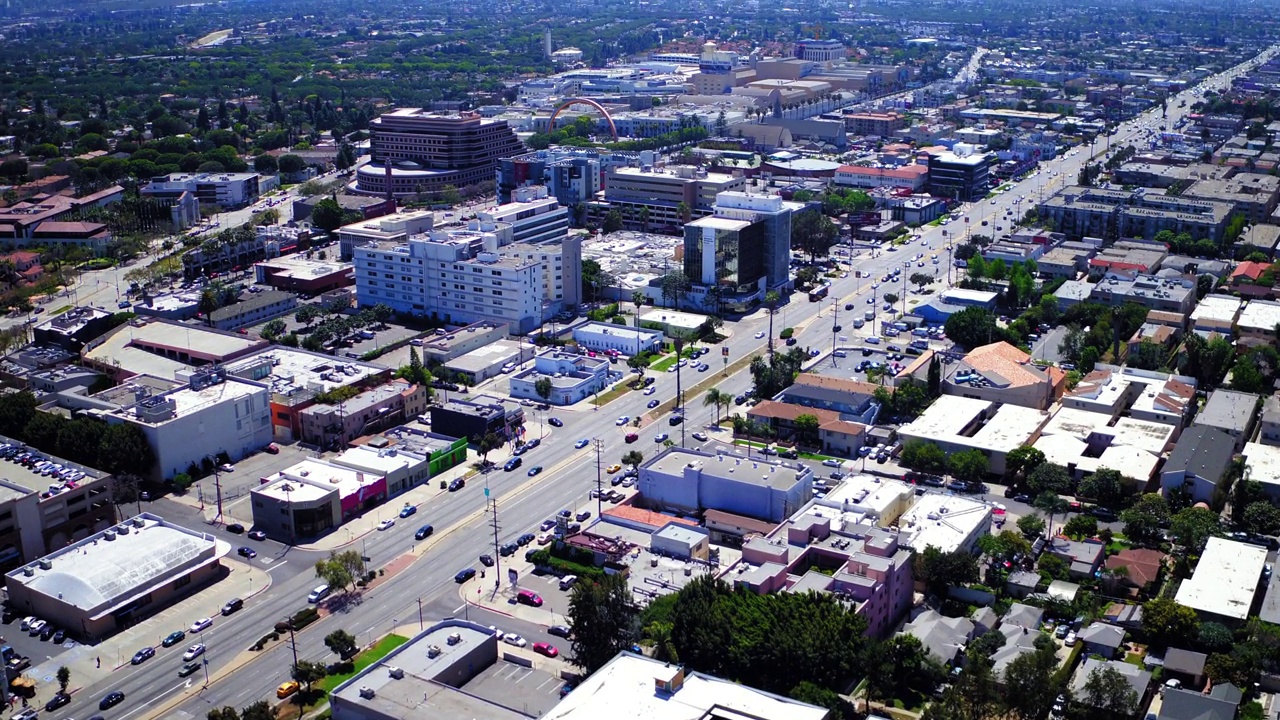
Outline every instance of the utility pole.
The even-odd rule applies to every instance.
[[[500,569],[501,561],[501,556],[499,546],[499,537],[500,525],[498,520],[497,505],[496,497],[489,500],[489,510],[491,514],[491,524],[493,532],[494,565],[495,573],[495,588],[500,587],[501,579]]]
[[[221,522],[223,515],[223,506],[220,482],[220,468],[216,463],[216,457],[214,473],[216,497],[217,514],[215,520]]]
[[[597,517],[601,517],[603,512],[602,507],[603,500],[602,453],[603,441],[599,438],[595,438],[593,442],[596,453],[596,481]]]
[[[838,296],[834,301],[833,306],[834,310],[832,332],[832,366],[835,367],[836,363],[835,351],[837,346],[837,338],[838,316],[840,299]]]

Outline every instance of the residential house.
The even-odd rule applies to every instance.
[[[1102,660],[1086,656],[1072,677],[1071,686],[1072,696],[1080,703],[1088,703],[1085,687],[1091,674],[1104,668],[1110,668],[1120,673],[1129,684],[1138,699],[1134,712],[1146,706],[1151,688],[1151,673],[1139,667],[1120,660]]]
[[[1231,692],[1234,687],[1227,683],[1215,687],[1208,695],[1188,689],[1167,688],[1156,720],[1235,720],[1240,700],[1239,691]]]
[[[1217,428],[1197,424],[1183,432],[1160,473],[1161,488],[1166,493],[1178,488],[1187,489],[1193,502],[1212,502],[1219,483],[1229,467],[1234,455],[1234,438]]]
[[[1086,653],[1099,655],[1108,659],[1113,658],[1124,643],[1125,632],[1122,628],[1102,622],[1094,622],[1079,631],[1078,640],[1084,644]]]
[[[1092,578],[1100,566],[1105,552],[1105,546],[1100,540],[1092,539],[1078,542],[1060,535],[1051,539],[1045,549],[1046,552],[1059,558],[1068,563],[1070,567],[1070,578]]]
[[[1136,591],[1140,591],[1158,579],[1165,562],[1166,556],[1158,550],[1141,548],[1126,548],[1118,553],[1108,557],[1105,562],[1106,569],[1111,571],[1117,586],[1130,588]]]
[[[1243,296],[1253,298],[1265,298],[1276,299],[1276,290],[1274,286],[1274,274],[1270,272],[1271,264],[1266,262],[1246,261],[1237,265],[1230,275],[1228,281],[1231,290]]]
[[[975,637],[975,624],[967,618],[954,618],[946,617],[931,609],[927,609],[904,626],[902,633],[914,636],[918,639],[926,652],[939,662],[953,665],[958,664],[968,643]]]
[[[1257,442],[1264,445],[1280,446],[1280,396],[1273,395],[1266,398],[1263,405]]]
[[[1031,356],[1006,342],[1002,341],[974,348],[958,362],[950,366],[942,382],[942,392],[946,394],[1011,404],[1043,410],[1057,400],[1065,389],[1066,373],[1055,367],[1042,367],[1031,362]]]
[[[1019,570],[1010,573],[1006,581],[1006,592],[1013,597],[1018,598],[1023,598],[1035,591],[1040,581],[1041,577],[1038,573],[1024,570]]]
[[[1028,629],[1034,631],[1038,630],[1043,621],[1044,612],[1042,608],[1015,602],[1011,604],[1009,610],[1002,619],[1003,625],[1010,625]]]

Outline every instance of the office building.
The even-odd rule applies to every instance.
[[[473,401],[451,398],[444,402],[432,404],[428,409],[432,427],[456,436],[473,440],[492,433],[506,440],[514,439],[524,422],[523,407],[507,408],[496,399],[481,396]]]
[[[308,458],[284,470],[263,478],[261,483],[251,488],[250,494],[254,528],[265,532],[271,538],[290,544],[306,539],[316,538],[339,527],[348,519],[380,504],[388,498],[386,476],[344,466],[328,461]]]
[[[707,509],[720,510],[760,520],[779,522],[792,514],[811,499],[813,471],[806,466],[793,466],[770,460],[752,459],[719,455],[673,447],[641,465],[638,486],[644,502],[666,509],[692,512]]]
[[[898,130],[906,126],[906,119],[902,114],[892,111],[887,112],[855,112],[844,115],[844,119],[846,130],[853,135],[888,137]]]
[[[874,167],[854,165],[843,165],[834,172],[833,181],[836,185],[864,189],[872,189],[881,187],[900,188],[910,188],[913,192],[923,190],[929,177],[929,169],[926,165],[913,164],[900,167]]]
[[[713,213],[717,195],[723,192],[745,189],[747,179],[721,173],[713,173],[691,166],[680,165],[663,168],[646,165],[641,167],[624,167],[611,170],[606,173],[602,200],[588,204],[588,215],[597,223],[612,210],[618,210],[626,227],[630,229],[677,229],[690,218],[702,217]]]
[[[63,395],[60,404],[88,415],[96,415],[110,424],[126,424],[139,428],[154,453],[153,480],[167,480],[225,454],[229,461],[234,462],[259,451],[273,441],[268,388],[260,383],[228,376],[222,367],[210,366],[182,375],[184,381],[170,381],[162,378],[135,376],[124,384],[89,397]]]
[[[568,146],[558,146],[501,159],[497,169],[497,190],[499,203],[511,202],[514,189],[529,185],[543,185],[564,207],[572,209],[576,204],[592,200],[603,187],[603,173],[611,168],[635,164],[640,154],[632,152],[613,152],[595,148],[580,148]]]
[[[433,229],[434,215],[429,211],[403,211],[342,226],[338,231],[340,256],[343,261],[350,261],[353,256],[354,246],[364,243],[403,243],[410,236],[428,233]]]
[[[509,390],[511,397],[549,403],[562,406],[576,403],[608,389],[610,376],[610,363],[604,359],[551,351],[537,355],[534,359],[534,367],[512,374],[509,380]],[[537,391],[537,383],[543,379],[551,381],[550,395],[544,399]]]
[[[64,546],[5,575],[9,606],[17,612],[36,615],[87,643],[103,639],[116,631],[137,623],[205,587],[220,576],[221,559],[231,546],[218,542],[214,535],[180,527],[149,513],[143,513]]]
[[[590,322],[573,329],[573,341],[582,347],[599,352],[616,351],[629,356],[637,355],[644,351],[657,351],[661,346],[663,335],[661,331],[615,325],[610,323]]]
[[[685,224],[684,273],[694,285],[707,289],[704,294],[708,311],[717,311],[716,302],[732,308],[745,307],[761,297],[765,289],[764,252],[764,225],[743,220],[712,216],[707,216]],[[718,296],[711,293],[710,288],[718,290]]]
[[[40,345],[56,345],[72,352],[78,352],[89,342],[115,326],[111,312],[90,306],[76,306],[65,312],[46,319],[35,326],[33,332],[33,342]]]
[[[808,61],[819,62],[828,62],[845,59],[847,55],[847,49],[841,41],[833,39],[802,39],[795,44],[795,57]]]
[[[512,241],[534,243],[546,240],[559,240],[566,236],[569,226],[568,212],[554,196],[549,196],[547,186],[533,185],[516,188],[512,193],[510,201],[488,210],[477,213],[479,219],[499,223],[508,223],[512,229]]]
[[[795,213],[805,209],[802,203],[784,201],[780,197],[771,195],[753,195],[740,191],[727,191],[716,194],[713,212],[715,217],[744,221],[763,227],[763,255],[766,290],[778,290],[790,287],[791,224]]]
[[[254,265],[255,282],[260,285],[267,285],[278,289],[312,296],[354,284],[354,269],[351,264],[334,261],[311,260],[301,255],[292,255],[259,262]]]
[[[995,163],[994,154],[973,152],[962,154],[955,152],[945,152],[938,154],[931,154],[928,159],[928,188],[931,195],[949,198],[963,202],[975,202],[983,199],[992,188],[992,169]]]
[[[448,115],[433,113],[417,108],[402,108],[382,115],[370,121],[371,144],[370,151],[371,161],[357,169],[355,188],[361,194],[407,196],[423,192],[438,192],[449,186],[461,188],[492,180],[499,160],[520,153],[524,148],[506,121],[484,118],[477,114]]]
[[[138,318],[111,330],[87,344],[81,352],[81,364],[99,371],[120,382],[134,375],[144,374],[169,379],[178,379],[181,374],[205,365],[225,363],[245,357],[269,346],[266,340],[204,327],[148,318]],[[319,355],[332,363],[332,357]]]
[[[180,205],[182,193],[189,193],[200,206],[215,206],[222,209],[239,208],[254,202],[260,195],[259,175],[255,173],[173,173],[166,176],[155,177],[138,191],[141,195]]]

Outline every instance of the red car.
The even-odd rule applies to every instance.
[[[558,649],[553,645],[543,642],[537,642],[533,644],[533,651],[550,658],[554,658],[558,656]]]

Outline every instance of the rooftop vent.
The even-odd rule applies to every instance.
[[[41,570],[51,570],[52,564],[50,560],[46,558],[41,558],[37,563]]]

